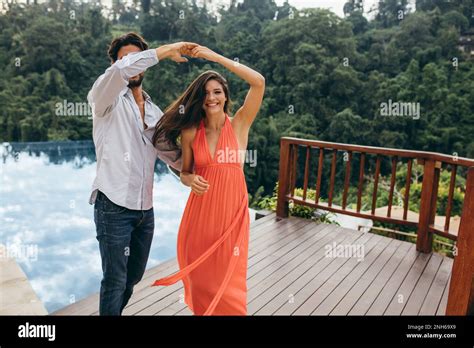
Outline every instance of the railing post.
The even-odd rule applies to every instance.
[[[440,171],[440,163],[430,159],[422,160],[418,162],[424,164],[424,169],[421,195],[419,219],[417,233],[417,238],[416,249],[421,252],[430,253],[432,249],[433,234],[429,230],[429,226],[434,223],[434,219],[436,215],[436,205]]]
[[[280,142],[280,150],[279,173],[278,192],[277,203],[277,207],[276,214],[278,218],[284,218],[288,217],[289,213],[288,200],[287,202],[286,196],[289,192],[289,172],[291,168],[290,163],[290,142],[282,138]]]
[[[455,255],[450,284],[447,304],[446,315],[474,315],[474,167],[470,167],[468,171],[463,207],[456,245],[457,249],[457,254]]]

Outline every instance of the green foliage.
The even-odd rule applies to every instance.
[[[289,203],[289,214],[293,216],[311,219],[318,222],[332,224],[338,224],[334,219],[333,214],[326,212],[319,215],[315,216],[316,209],[298,204],[294,204],[291,200]],[[278,182],[277,182],[274,188],[272,196],[261,197],[256,204],[253,206],[257,208],[273,211],[276,211],[277,204]],[[316,191],[312,189],[307,189],[307,196],[306,196],[308,200],[315,200]],[[295,188],[295,196],[302,197],[303,193],[303,188]]]
[[[406,1],[392,0],[378,2],[375,18],[369,21],[362,14],[362,2],[349,0],[344,8],[345,17],[341,18],[328,10],[312,8],[298,11],[287,3],[279,6],[272,0],[230,1],[230,6],[214,13],[194,0],[135,1],[129,6],[114,0],[110,11],[90,3],[50,1],[32,5],[9,3],[0,16],[0,67],[3,77],[0,81],[0,141],[30,141],[91,139],[92,121],[86,117],[58,117],[54,111],[57,102],[86,102],[87,93],[93,82],[110,64],[106,52],[112,38],[131,30],[141,32],[153,47],[180,40],[195,41],[256,69],[266,77],[266,92],[262,107],[249,135],[248,149],[258,151],[257,166],[245,168],[249,192],[254,194],[254,202],[271,193],[278,176],[279,140],[281,135],[365,145],[426,150],[474,158],[474,60],[459,49],[459,38],[474,27],[470,1],[417,0],[415,12],[410,12]],[[156,104],[165,109],[200,72],[211,69],[221,72],[228,79],[235,110],[242,104],[249,87],[245,82],[217,65],[192,59],[187,65],[166,61],[146,72],[144,86]],[[380,116],[380,104],[389,101],[420,103],[420,118]],[[341,199],[341,177],[344,173],[337,171],[335,199]],[[464,191],[460,186],[455,192],[455,211]],[[388,196],[382,189],[376,205],[387,203]],[[412,208],[415,203],[418,186],[414,183]],[[363,208],[370,207],[370,199],[364,198]],[[443,177],[440,194],[445,196]],[[441,198],[439,210],[445,206]]]
[[[437,211],[437,215],[441,216],[445,216],[448,201],[451,173],[446,170],[442,170],[440,174],[440,179],[438,189]],[[464,198],[465,183],[465,179],[458,175],[456,175],[455,186],[453,193],[453,197],[451,214],[452,216],[461,215]],[[420,206],[422,183],[419,179],[412,182],[410,188],[409,209],[416,212],[419,212]],[[400,194],[405,195],[405,188],[400,188]],[[406,165],[405,168],[401,169],[402,173],[406,173]]]

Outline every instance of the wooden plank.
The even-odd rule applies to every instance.
[[[176,302],[182,300],[184,294],[184,290],[183,286],[181,282],[176,283],[165,287],[166,292],[166,296],[162,297],[155,301],[151,304],[138,312],[134,313],[137,315],[154,315],[171,304]],[[144,301],[149,301],[153,299],[148,298]]]
[[[325,251],[320,248],[294,269],[281,276],[279,280],[270,285],[265,287],[261,293],[251,298],[255,302],[252,309],[254,314],[259,315],[271,315],[286,302],[291,303],[294,296],[302,287],[308,283],[332,261],[330,257],[325,257]],[[349,243],[361,237],[361,234],[348,233],[341,231],[336,233],[333,231],[330,236],[319,243],[323,248],[332,243]]]
[[[364,292],[347,314],[351,315],[365,315],[382,290],[402,261],[405,260],[407,254],[416,254],[415,245],[407,242],[402,242],[400,247],[397,251],[385,265],[380,273],[376,278]]]
[[[470,167],[468,171],[465,194],[458,237],[456,245],[457,247],[457,256],[455,256],[452,275],[452,279],[449,292],[447,309],[446,311],[447,315],[474,315],[474,235],[473,231],[474,221],[474,167]]]
[[[143,298],[139,301],[127,306],[123,311],[123,315],[152,315],[157,311],[154,311],[155,307],[151,311],[149,307],[154,306],[161,306],[158,308],[164,308],[168,305],[176,301],[180,301],[184,295],[184,289],[182,283],[178,282],[163,289],[162,291],[153,293],[148,296]]]
[[[318,202],[320,197],[321,186],[322,174],[323,170],[324,154],[324,149],[321,148],[320,151],[319,155],[318,170],[316,188],[316,192],[315,201]]]
[[[275,218],[265,222],[260,225],[256,227],[250,226],[250,237],[254,239],[251,240],[255,241],[261,238],[267,238],[263,236],[265,236],[268,234],[272,234],[272,230],[277,228],[280,226],[287,225],[287,226],[295,224],[301,223],[301,220],[309,220],[307,219],[300,219],[296,217],[291,216],[284,219],[278,219],[276,216]]]
[[[249,244],[249,251],[252,251],[252,257],[256,255],[259,251],[264,249],[273,243],[277,243],[283,238],[291,239],[292,238],[297,238],[297,236],[293,233],[307,225],[315,223],[307,219],[302,219],[292,224],[283,225],[279,228],[274,228],[265,238],[261,238],[252,243]]]
[[[293,290],[294,296],[293,301],[289,302],[285,301],[281,307],[275,312],[275,315],[290,315],[318,288],[323,284],[326,279],[340,267],[342,262],[340,258],[335,258],[325,257],[314,266],[312,267],[310,271],[306,272],[302,278],[302,285],[297,291]],[[367,234],[361,234],[348,241],[351,242],[357,240],[358,243],[363,242],[371,237]],[[346,244],[347,240],[345,240]]]
[[[291,173],[290,188],[290,196],[294,196],[296,186],[297,176],[298,153],[298,149],[299,149],[298,145],[292,145],[291,148],[291,165],[290,169]]]
[[[308,180],[309,172],[310,154],[310,146],[307,146],[306,151],[306,156],[305,165],[304,176],[303,195],[303,200],[305,200],[307,195]]]
[[[274,271],[279,269],[285,262],[290,260],[292,256],[297,256],[299,252],[312,248],[323,241],[329,243],[334,237],[335,229],[333,225],[324,226],[317,231],[311,230],[307,230],[306,233],[299,238],[294,240],[289,244],[283,241],[282,242],[268,248],[264,251],[268,250],[268,254],[259,253],[255,259],[259,259],[259,263],[252,263],[251,266],[257,266],[258,271],[248,278],[249,282],[248,285],[249,289],[271,275]]]
[[[256,266],[260,269],[263,269],[279,257],[299,246],[308,242],[308,246],[313,242],[332,232],[331,226],[321,224],[316,227],[309,225],[302,229],[299,237],[288,240],[283,240],[277,243],[272,244],[252,257],[248,263],[249,267]],[[269,275],[268,274],[268,270],[264,271]],[[247,279],[251,280],[251,276]]]
[[[254,229],[259,226],[265,222],[273,220],[276,220],[276,215],[275,213],[271,213],[269,214],[264,216],[258,219],[251,222],[250,227],[251,230]]]
[[[350,182],[351,170],[352,156],[352,152],[349,152],[348,156],[348,160],[346,164],[346,168],[344,185],[343,194],[342,205],[342,209],[345,210],[346,209],[347,201],[348,190]]]
[[[357,203],[357,213],[359,213],[361,209],[361,202],[363,186],[364,175],[365,157],[365,153],[361,153],[360,156],[360,161],[359,180],[358,186]]]
[[[300,291],[306,287],[308,292],[311,287],[310,282],[323,271],[325,270],[328,265],[336,261],[337,258],[326,257],[327,246],[334,244],[345,243],[350,244],[363,238],[367,238],[365,234],[349,232],[339,229],[332,238],[326,239],[313,248],[313,253],[298,264],[294,263],[293,267],[284,264],[280,270],[271,278],[265,284],[259,283],[257,289],[249,300],[249,307],[255,314],[264,315],[270,314],[283,315],[293,312],[304,297]]]
[[[270,236],[275,237],[275,232],[283,228],[289,229],[293,226],[297,226],[302,224],[301,220],[297,219],[287,219],[289,218],[280,220],[276,223],[267,224],[260,226],[258,235],[253,236],[252,230],[251,229],[249,244],[249,249],[259,244],[264,241]]]
[[[331,312],[360,278],[364,275],[367,270],[387,249],[394,241],[393,239],[385,238],[381,238],[370,251],[364,250],[365,254],[364,258],[360,262],[357,258],[352,258],[335,274],[326,282],[324,286],[327,287],[330,292],[326,298],[314,309],[311,315],[329,315]]]
[[[444,231],[449,234],[449,229],[451,213],[453,200],[453,196],[454,192],[456,175],[457,168],[456,164],[451,167],[451,172],[450,183],[449,187],[447,204],[445,216],[445,220]]]
[[[374,185],[372,199],[372,207],[371,214],[374,215],[375,213],[377,196],[378,188],[378,184],[380,172],[381,161],[380,156],[377,156],[376,161],[376,169],[374,179]]]
[[[388,246],[370,266],[367,270],[359,279],[355,279],[353,285],[349,290],[345,292],[343,296],[340,300],[330,312],[331,315],[347,315],[359,298],[363,295],[390,260],[393,255],[402,248],[403,242],[396,240],[392,240]],[[333,291],[338,294],[345,290],[340,286]]]
[[[288,206],[288,202],[285,197],[289,192],[290,170],[290,145],[282,140],[280,142],[280,149],[279,172],[279,181],[277,203],[277,207],[276,214],[278,218],[284,218],[288,217],[289,211]]]
[[[400,285],[405,278],[406,278],[414,263],[419,259],[422,261],[427,262],[427,260],[431,255],[417,252],[416,249],[411,249],[399,265],[396,270],[394,274],[392,275],[368,310],[366,315],[383,315],[389,305],[391,300],[397,295]]]
[[[443,258],[440,254],[433,253],[430,259],[419,280],[414,286],[414,288],[406,304],[401,313],[403,315],[418,315],[421,308],[424,300],[426,300],[429,290],[442,262]]]
[[[429,232],[429,228],[432,211],[431,203],[432,205],[432,197],[436,170],[434,161],[430,160],[429,161],[425,161],[420,202],[420,207],[419,220],[417,232],[417,250],[421,252],[428,253],[432,252],[432,241],[433,235]]]
[[[399,286],[396,292],[392,298],[384,314],[387,315],[400,315],[405,307],[414,288],[424,269],[431,258],[432,254],[424,253],[418,257],[412,267],[403,281]]]
[[[446,315],[447,303],[448,301],[449,289],[452,276],[453,275],[450,275],[442,296],[441,301],[438,307],[436,314],[437,316],[442,315],[442,316]]]
[[[410,187],[411,183],[412,167],[412,159],[409,159],[407,165],[407,172],[405,188],[404,201],[404,205],[403,207],[404,211],[403,216],[403,220],[407,220],[407,215],[409,203]]]
[[[327,234],[324,238],[311,244],[310,246],[301,245],[295,252],[289,253],[281,257],[274,262],[267,268],[266,272],[259,272],[260,277],[254,277],[249,280],[248,284],[249,288],[248,293],[248,309],[249,313],[253,313],[267,303],[270,299],[274,297],[283,290],[280,286],[275,286],[280,280],[289,274],[294,277],[298,277],[301,273],[296,269],[306,262],[314,263],[318,259],[324,257],[324,247],[335,238]]]
[[[397,161],[397,157],[393,157],[392,160],[391,183],[390,181],[389,198],[387,215],[389,217],[391,217],[391,211],[393,202],[393,196],[395,184],[396,174]]]
[[[303,302],[293,313],[293,315],[309,315],[317,308],[339,283],[347,273],[351,271],[357,263],[355,262],[350,262],[354,259],[338,258],[332,263],[311,282],[313,289],[312,294],[307,298]],[[366,251],[370,251],[380,240],[384,239],[383,237],[366,233],[368,240],[366,241],[357,241],[357,243],[363,242]]]
[[[451,273],[453,262],[453,260],[447,257],[443,257],[443,261],[430,288],[421,308],[418,314],[421,315],[435,315],[441,301],[443,293],[447,286],[449,277]]]
[[[192,311],[187,307],[187,306],[183,308],[175,313],[174,315],[193,315]]]
[[[274,219],[272,220],[263,222],[263,223],[255,227],[251,226],[250,229],[250,239],[249,241],[255,242],[260,239],[262,238],[266,238],[266,235],[276,228],[280,225],[286,225],[293,224],[295,223],[293,219],[282,219],[280,220]]]
[[[331,166],[330,183],[328,195],[328,206],[332,206],[333,194],[334,189],[335,177],[337,154],[337,150],[334,150],[333,153],[332,161]]]

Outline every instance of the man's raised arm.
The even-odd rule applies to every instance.
[[[95,82],[92,88],[89,92],[87,98],[92,108],[94,116],[101,117],[109,113],[114,107],[121,92],[128,86],[130,78],[138,75],[157,63],[161,60],[168,58],[178,62],[184,62],[188,60],[181,55],[189,54],[191,49],[195,47],[197,44],[182,42],[161,46],[155,49],[150,49],[135,53],[131,53],[114,62]]]
[[[91,90],[89,91],[87,99],[92,108],[94,116],[101,117],[109,113],[114,107],[121,92],[128,86],[130,78],[143,72],[148,68],[158,63],[159,59],[156,54],[156,49],[150,49],[140,52],[128,54],[115,62],[96,80]]]

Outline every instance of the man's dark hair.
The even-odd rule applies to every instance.
[[[131,32],[114,39],[111,43],[108,50],[108,54],[112,62],[112,63],[116,61],[118,56],[118,52],[121,47],[129,45],[134,45],[142,50],[142,51],[148,49],[148,45],[146,41],[139,35],[133,32]]]

